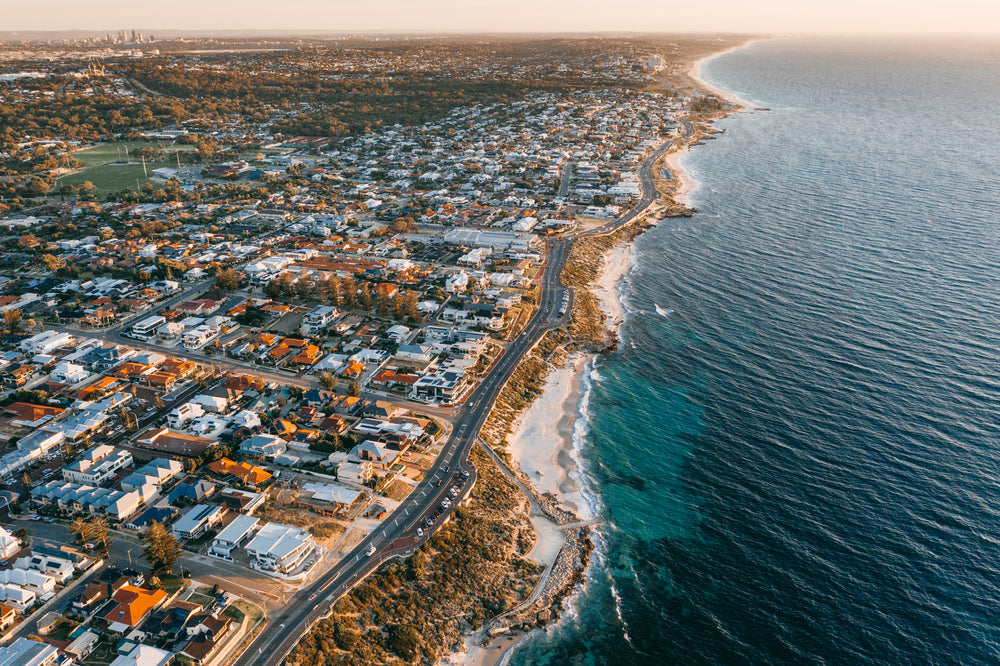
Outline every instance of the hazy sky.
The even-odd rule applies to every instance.
[[[824,32],[975,32],[1000,33],[1000,0],[502,0],[170,0],[162,3],[139,0],[0,0],[0,30],[107,30],[123,28],[154,29],[249,29],[327,31],[352,30],[383,31],[631,31]]]

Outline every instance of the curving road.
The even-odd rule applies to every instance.
[[[466,461],[478,434],[502,388],[521,361],[546,331],[563,325],[566,317],[560,314],[564,294],[572,306],[572,291],[562,286],[559,280],[571,243],[577,238],[612,233],[634,219],[654,203],[658,195],[653,185],[652,169],[655,162],[677,142],[693,134],[691,126],[682,118],[683,133],[661,145],[640,166],[640,180],[644,194],[640,201],[624,215],[599,229],[550,242],[542,279],[539,306],[535,314],[482,382],[467,398],[455,417],[451,436],[445,443],[437,460],[424,479],[395,512],[329,571],[294,595],[289,604],[273,614],[264,629],[236,662],[236,666],[275,666],[282,662],[313,624],[330,613],[334,603],[387,559],[407,556],[445,521],[459,501],[468,495],[476,480],[476,469]],[[440,510],[441,514],[419,539],[415,532],[427,515]],[[452,487],[458,488],[453,505],[441,509],[441,501],[448,497]],[[464,482],[462,472],[469,476]]]

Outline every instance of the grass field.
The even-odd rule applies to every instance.
[[[92,167],[86,168],[79,172],[62,177],[57,182],[57,187],[66,184],[73,185],[86,181],[90,181],[97,187],[95,193],[99,198],[112,192],[116,192],[124,188],[135,190],[138,180],[138,187],[143,187],[148,181],[156,187],[162,187],[162,182],[158,184],[144,176],[143,165],[139,164],[104,164]],[[151,175],[154,169],[172,165],[167,162],[146,162],[146,172]]]
[[[169,154],[177,150],[184,151],[193,150],[194,146],[184,145],[176,145],[159,142],[127,141],[121,141],[98,145],[94,147],[74,152],[73,157],[83,162],[85,168],[125,159],[125,150],[127,149],[130,155],[136,156],[138,150],[144,147],[153,148],[160,148]]]
[[[163,147],[169,155],[174,150],[186,151],[193,150],[193,146],[181,145],[176,146],[153,142],[114,142],[75,152],[73,156],[85,164],[80,170],[58,179],[57,186],[66,185],[73,185],[90,180],[97,188],[95,194],[99,197],[127,188],[134,190],[137,186],[141,189],[148,181],[157,187],[163,186],[145,177],[141,161],[128,164],[117,163],[120,159],[124,159],[126,147],[130,154],[143,147]],[[151,174],[156,168],[176,166],[176,161],[146,161],[146,173]]]

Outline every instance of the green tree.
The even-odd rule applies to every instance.
[[[151,563],[154,575],[162,575],[171,573],[173,567],[180,555],[181,548],[176,538],[161,524],[157,522],[152,522],[145,539],[147,545],[144,551],[144,557]]]
[[[361,387],[359,382],[355,380],[351,382],[349,386],[348,391],[349,396],[355,397],[359,397],[361,394]]]

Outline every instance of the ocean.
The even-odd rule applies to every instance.
[[[511,654],[511,664],[995,664],[1000,658],[1000,241],[1000,40],[788,39],[761,41],[710,60],[701,69],[705,80],[760,107],[717,123],[726,133],[693,149],[681,162],[698,183],[689,200],[700,211],[690,219],[664,221],[635,242],[635,265],[620,287],[628,311],[618,351],[597,361],[584,392],[581,459],[605,521],[585,588],[569,601],[562,621],[528,638]]]

